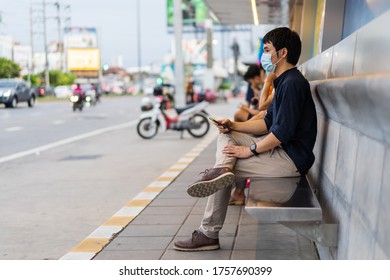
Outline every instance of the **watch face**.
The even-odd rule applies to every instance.
[[[254,143],[250,145],[250,148],[251,152],[255,154],[256,156],[258,154],[256,150],[257,147],[255,143]]]

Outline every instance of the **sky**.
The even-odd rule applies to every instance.
[[[102,64],[114,64],[119,56],[123,56],[124,68],[138,66],[137,17],[137,0],[45,0],[49,3],[59,1],[64,7],[69,4],[71,8],[71,25],[79,27],[94,27],[98,29],[102,60]],[[166,0],[139,0],[140,4],[141,56],[141,65],[147,65],[160,60],[171,50],[173,35],[168,33],[166,25]],[[12,36],[14,40],[23,44],[30,44],[30,29],[29,10],[32,2],[35,18],[42,7],[42,0],[0,0],[0,12],[2,20],[0,27],[0,34]],[[47,5],[47,32],[48,42],[58,40],[57,21],[50,17],[55,17],[57,13],[54,5]],[[249,45],[252,38],[250,34],[240,34],[241,48],[243,54],[249,53]],[[225,55],[232,55],[228,45],[224,46],[217,46],[214,52],[214,57],[218,59],[221,55],[223,47]],[[38,51],[43,51],[43,37],[36,35],[34,41],[34,48]],[[183,38],[194,38],[194,34],[185,34]],[[39,23],[34,22],[34,29],[41,29]],[[215,39],[221,39],[221,34],[214,34]],[[232,35],[230,33],[227,38],[227,43]]]

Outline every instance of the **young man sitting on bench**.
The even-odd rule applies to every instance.
[[[262,65],[267,72],[274,72],[277,77],[274,81],[275,95],[264,119],[255,120],[244,122],[233,122],[227,119],[222,119],[217,127],[221,133],[218,138],[215,167],[206,171],[202,178],[188,187],[187,192],[193,197],[204,197],[209,196],[203,219],[200,226],[189,239],[174,242],[175,250],[188,251],[215,250],[220,248],[218,237],[226,216],[231,189],[235,182],[236,178],[257,177],[291,177],[305,175],[314,162],[314,155],[312,151],[316,139],[317,123],[315,106],[311,94],[309,83],[295,66],[299,59],[301,51],[301,42],[298,34],[288,28],[284,27],[272,30],[264,36],[264,53],[261,59]],[[254,137],[253,135],[265,135],[261,137]]]

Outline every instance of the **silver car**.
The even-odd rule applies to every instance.
[[[6,107],[16,108],[19,102],[27,102],[29,107],[33,107],[35,105],[36,97],[35,95],[25,81],[21,79],[0,79],[0,103],[4,103]]]

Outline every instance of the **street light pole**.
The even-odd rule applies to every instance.
[[[50,87],[49,69],[48,56],[47,40],[46,27],[46,1],[44,0],[42,1],[43,7],[43,34],[44,42],[45,60],[45,84],[46,88]]]
[[[141,65],[141,37],[140,18],[140,0],[137,0],[137,46],[138,64],[138,81],[141,87],[143,83]]]
[[[56,6],[57,12],[57,23],[58,41],[58,50],[60,53],[60,68],[63,72],[64,69],[63,68],[63,44],[61,36],[61,19],[60,8],[60,4],[59,2],[55,2],[54,5]]]
[[[28,81],[30,84],[31,86],[31,75],[34,71],[34,40],[33,21],[33,9],[31,4],[30,7],[30,39],[31,57],[31,61],[29,65],[29,70]]]

